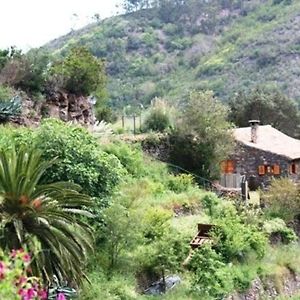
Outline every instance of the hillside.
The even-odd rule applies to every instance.
[[[211,89],[225,101],[235,92],[259,85],[276,86],[290,97],[300,101],[299,79],[300,67],[300,39],[298,35],[300,24],[300,1],[281,0],[195,1],[191,0],[177,8],[151,9],[143,10],[107,19],[90,25],[78,31],[74,31],[45,45],[51,52],[64,54],[71,47],[77,44],[88,46],[93,54],[106,60],[109,77],[109,90],[112,106],[123,107],[128,104],[134,105],[147,104],[156,96],[176,100],[182,99],[190,89]]]

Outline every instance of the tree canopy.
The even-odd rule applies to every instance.
[[[202,92],[194,91],[190,95],[183,109],[181,118],[178,120],[175,131],[171,137],[171,161],[187,170],[206,178],[211,178],[218,174],[219,168],[219,163],[227,157],[233,146],[231,135],[229,130],[232,126],[227,120],[228,112],[228,108],[220,102],[218,100],[211,91]]]
[[[257,119],[264,125],[271,125],[284,133],[294,137],[300,137],[300,130],[299,126],[300,122],[300,115],[299,110],[295,102],[290,99],[279,91],[277,90],[271,90],[264,88],[257,87],[249,92],[239,92],[229,103],[231,110],[229,117],[230,121],[234,122],[237,127],[244,127],[248,126],[248,120]]]
[[[96,91],[99,86],[103,86],[106,81],[104,61],[98,59],[92,55],[88,49],[84,47],[77,47],[72,49],[67,57],[62,61],[53,66],[52,73],[56,77],[60,77],[62,83],[62,87],[68,91],[72,93],[87,96]]]

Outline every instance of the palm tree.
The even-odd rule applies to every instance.
[[[61,279],[68,280],[80,284],[84,276],[83,269],[88,253],[92,248],[92,231],[81,216],[91,217],[86,208],[92,205],[89,197],[79,193],[79,187],[75,184],[63,182],[40,185],[40,179],[53,162],[42,161],[41,154],[35,150],[21,149],[17,152],[13,150],[4,152],[0,150],[0,230],[0,247],[11,250],[23,247],[29,250],[33,256],[31,267],[33,275],[41,277],[47,282],[51,281],[54,275]]]

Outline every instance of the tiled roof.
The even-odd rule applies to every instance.
[[[259,126],[257,130],[257,142],[255,143],[251,142],[251,127],[240,128],[234,129],[233,133],[236,141],[240,142],[248,146],[279,155],[284,156],[291,160],[300,159],[300,140],[294,139],[274,128],[270,125],[265,125],[263,126]]]

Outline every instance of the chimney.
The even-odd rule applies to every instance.
[[[251,142],[253,143],[257,143],[258,134],[258,130],[260,121],[258,120],[250,120],[249,123],[251,127]]]

